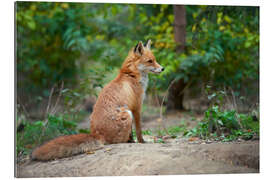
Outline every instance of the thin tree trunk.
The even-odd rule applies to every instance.
[[[184,88],[185,88],[186,84],[183,79],[181,79],[172,84],[171,88],[169,90],[167,106],[167,110],[174,110],[172,109],[180,110],[184,110],[183,102],[184,98],[184,93],[181,93]]]
[[[176,51],[179,53],[183,52],[185,47],[186,33],[186,10],[184,5],[175,5],[173,6],[174,14],[174,38],[177,45]]]
[[[175,5],[173,6],[174,14],[174,38],[177,45],[176,48],[176,52],[180,53],[184,52],[185,47],[186,31],[186,10],[184,6],[185,5]],[[184,108],[183,103],[184,97],[184,93],[181,93],[187,84],[183,79],[181,79],[175,82],[174,82],[169,90],[167,108],[167,110],[174,110],[172,109],[183,110]]]

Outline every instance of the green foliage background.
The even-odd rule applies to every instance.
[[[50,88],[53,84],[62,80],[67,81],[66,85],[73,85],[78,82],[76,77],[90,69],[87,65],[95,62],[99,62],[107,66],[104,71],[111,71],[114,67],[119,67],[129,50],[140,40],[152,39],[154,52],[159,62],[167,68],[161,76],[157,77],[159,88],[167,87],[171,79],[178,78],[184,78],[187,82],[191,77],[205,81],[213,80],[216,84],[223,84],[240,87],[244,81],[258,80],[259,70],[258,62],[259,54],[259,9],[255,7],[187,6],[186,49],[184,53],[176,54],[173,30],[174,15],[172,5],[142,5],[134,4],[130,5],[120,4],[60,3],[38,2],[18,2],[16,6],[17,44],[17,67],[19,74],[26,78],[22,81],[18,81],[22,87],[38,91],[42,88]],[[81,59],[82,55],[88,58]],[[43,95],[48,95],[48,92]]]
[[[41,99],[49,99],[51,87],[64,81],[63,97],[65,106],[64,112],[66,119],[74,119],[73,115],[77,113],[76,105],[81,104],[86,97],[96,96],[98,92],[97,88],[101,88],[115,76],[128,51],[140,41],[151,39],[153,43],[152,48],[159,63],[166,67],[164,72],[158,76],[150,76],[149,92],[156,90],[163,92],[167,89],[171,80],[183,78],[187,82],[192,81],[206,84],[210,82],[214,88],[232,87],[238,97],[243,90],[246,95],[258,93],[258,88],[254,88],[253,84],[258,83],[259,77],[259,7],[223,6],[185,6],[187,23],[186,30],[186,44],[185,51],[179,55],[175,50],[177,44],[174,40],[174,17],[172,5],[109,4],[38,2],[16,2],[16,51],[17,73],[17,87],[18,97],[24,102],[19,105],[17,116],[21,116],[23,109],[23,104],[28,108],[27,104],[37,105],[44,103]],[[53,116],[46,116],[50,123],[57,122],[65,122],[60,115],[54,122]],[[30,130],[35,127],[41,132],[42,122],[38,121],[32,126],[26,126]]]

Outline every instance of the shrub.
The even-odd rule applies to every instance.
[[[193,137],[199,137],[203,139],[214,138],[218,140],[229,141],[235,140],[239,138],[247,140],[252,139],[255,135],[259,135],[259,121],[254,121],[251,115],[243,114],[239,114],[234,110],[225,111],[221,111],[217,105],[213,107],[208,109],[205,113],[204,119],[194,128],[190,130],[185,132],[184,135],[188,137],[192,136]],[[242,127],[240,126],[239,122],[241,123]],[[239,118],[239,121],[236,119]]]

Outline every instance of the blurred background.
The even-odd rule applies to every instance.
[[[16,2],[15,8],[16,14],[16,52],[17,84],[17,113],[16,117],[17,139],[17,154],[27,154],[32,148],[41,143],[56,136],[81,132],[89,132],[89,127],[81,124],[90,114],[98,94],[104,85],[116,77],[119,69],[129,50],[140,41],[153,40],[152,49],[158,62],[165,67],[165,71],[159,75],[150,75],[149,85],[145,102],[143,106],[143,121],[147,122],[166,114],[172,115],[177,123],[186,126],[184,135],[204,137],[204,133],[226,138],[227,129],[234,129],[238,130],[234,135],[238,137],[239,133],[248,133],[253,136],[259,132],[258,122],[259,116],[259,7],[191,5],[158,5],[124,4],[65,3],[42,2]],[[182,123],[183,118],[194,123],[191,129],[188,124]],[[229,131],[232,135],[235,131]]]

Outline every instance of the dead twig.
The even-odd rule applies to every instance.
[[[187,85],[183,88],[183,90],[179,92],[178,96],[182,95],[187,88],[191,85],[192,81],[192,80],[191,78]]]
[[[157,90],[156,85],[156,78],[154,81],[154,88],[155,86],[154,91],[154,96],[156,97],[154,97],[157,105],[160,107],[160,102],[159,102]]]
[[[44,116],[45,121],[43,126],[42,129],[41,136],[40,134],[38,142],[40,142],[42,137],[44,136],[45,129],[47,128],[48,120],[48,115],[51,104],[51,99],[54,92],[54,87],[55,89],[56,84],[54,84],[51,89],[48,102],[46,110]]]
[[[228,104],[232,104],[230,99],[228,95],[227,94],[226,88],[224,84],[223,87],[223,89],[225,96],[226,99]]]
[[[56,112],[57,107],[59,102],[62,95],[62,91],[64,87],[64,81],[62,81],[60,91],[59,89],[59,93],[55,104],[53,108],[50,113],[50,114],[54,115]]]
[[[170,89],[174,82],[178,80],[178,79],[175,78],[169,85],[166,91],[164,96],[163,97],[160,107],[160,121],[161,125],[168,136],[169,134],[163,122],[163,115],[162,110],[165,99],[167,97],[169,89]],[[191,85],[192,81],[192,78],[189,82],[179,94],[180,95]]]
[[[177,79],[175,79],[172,81],[171,82],[166,91],[164,96],[163,97],[160,107],[160,123],[164,130],[167,135],[169,135],[169,134],[163,122],[163,117],[162,110],[165,99],[167,97],[169,89],[170,89],[172,85]]]
[[[230,86],[229,88],[233,99],[233,106],[237,113],[238,113],[238,108],[237,107],[235,95],[233,90]]]
[[[168,136],[169,134],[162,120],[162,118],[161,116],[158,120],[158,123],[160,123],[163,129]],[[156,88],[154,90],[155,98],[157,102],[157,104],[161,107],[160,103],[158,99],[157,92]],[[156,81],[153,83],[156,84]],[[153,86],[155,87],[157,86]]]
[[[62,80],[60,91],[59,89],[59,94],[57,98],[56,102],[53,107],[51,111],[50,112],[51,102],[52,104],[51,100],[54,93],[54,90],[56,86],[56,85],[55,83],[51,89],[48,102],[45,114],[44,115],[45,120],[44,125],[42,129],[41,136],[40,134],[39,143],[41,139],[44,135],[44,133],[47,127],[48,123],[48,114],[54,114],[56,112],[56,108],[60,100],[61,94],[62,94],[62,90],[64,86],[64,82]]]
[[[162,102],[160,106],[160,117],[162,120],[163,115],[162,117],[162,108],[166,97],[167,97],[169,89],[170,89],[172,85],[177,79],[174,79],[170,84],[167,89],[165,95],[163,97]],[[191,79],[188,84],[187,84],[184,88],[181,92],[180,91],[178,95],[182,95],[180,94],[184,93],[185,90],[191,85],[192,81],[192,79]]]
[[[49,111],[51,104],[51,99],[54,92],[54,89],[56,85],[54,84],[52,88],[51,89],[48,102],[45,114],[44,113],[44,118],[46,118],[49,112]]]
[[[22,107],[23,111],[27,118],[31,117],[30,116],[24,105],[20,99],[20,98],[21,97],[17,96],[19,103]]]
[[[175,79],[172,81],[171,82],[166,91],[164,96],[163,97],[160,107],[160,117],[162,120],[163,116],[162,113],[162,109],[166,96],[167,98],[168,90],[170,89],[172,85],[177,79]]]
[[[240,126],[240,128],[244,128],[243,127],[238,116],[238,110],[235,96],[233,89],[229,86],[229,88],[231,92],[233,100],[233,105],[236,112],[237,113],[236,118]]]

